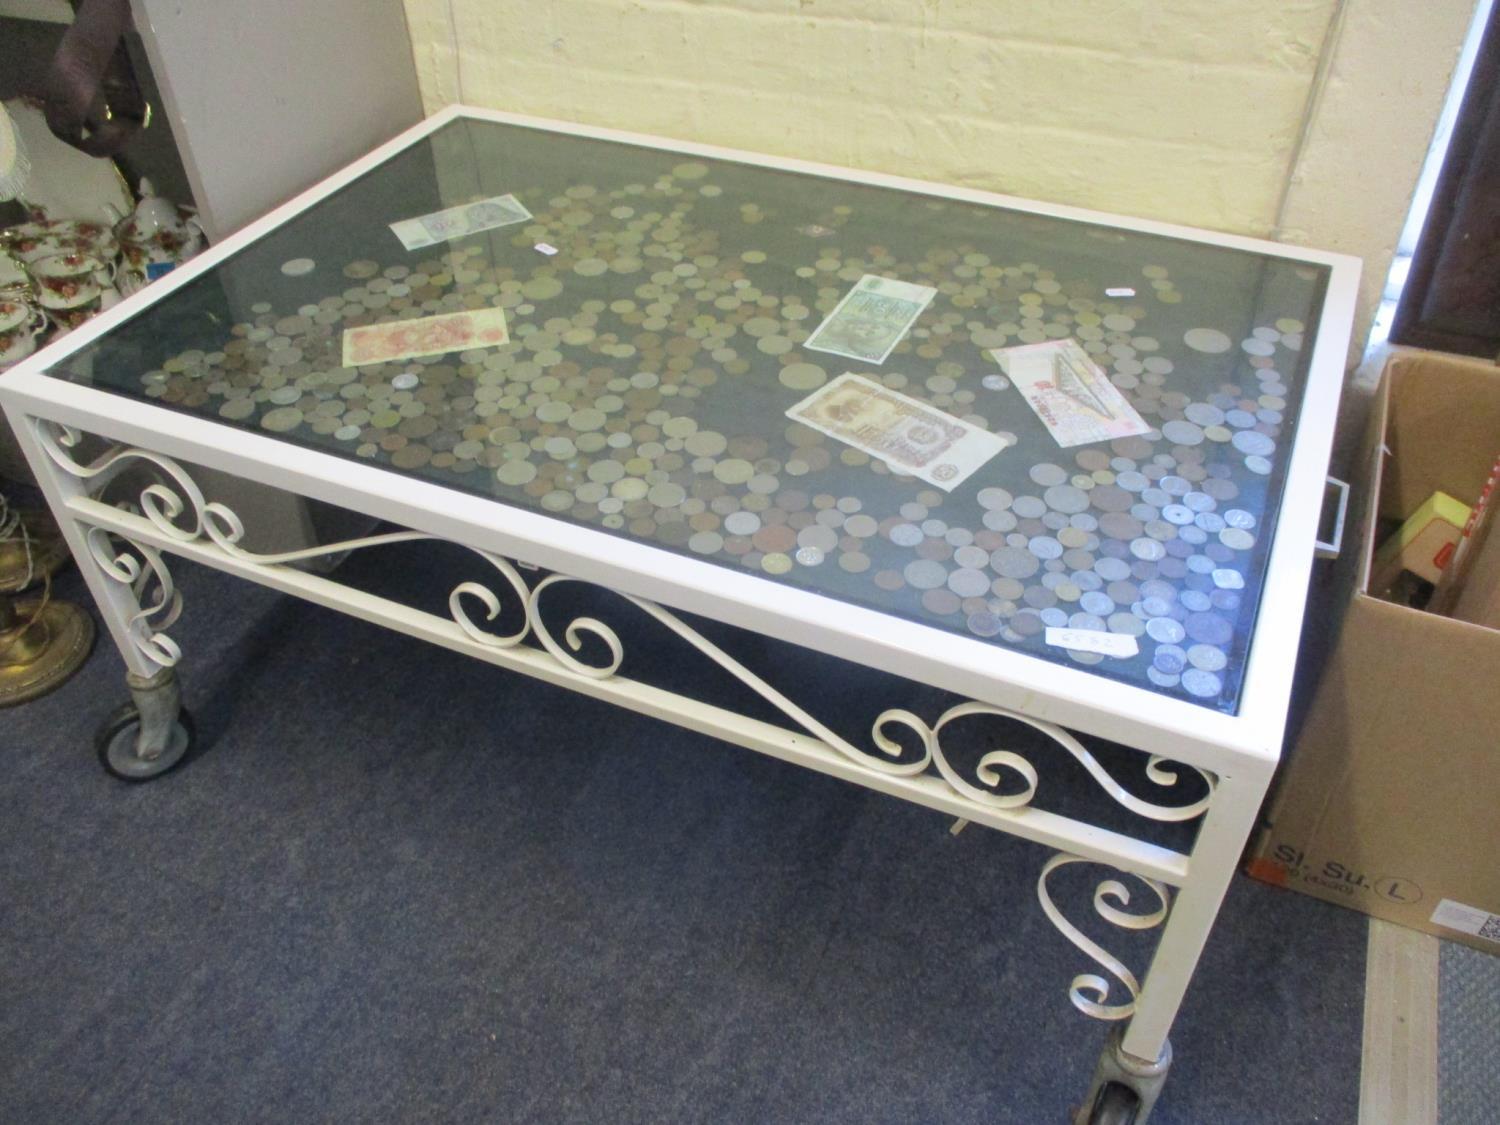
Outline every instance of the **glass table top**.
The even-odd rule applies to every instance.
[[[871,185],[459,117],[70,356],[50,373],[421,478],[837,598],[1231,713],[1237,704],[1329,269],[1292,259]],[[963,429],[1001,434],[1003,448],[949,488],[906,474],[887,454],[792,420],[786,411],[849,371]],[[1147,432],[1062,447],[991,351],[1072,339],[1133,410]],[[882,362],[815,349],[814,331],[866,274],[936,291]],[[467,318],[447,335],[386,333],[346,354],[345,332],[361,326],[499,308],[509,341],[486,344],[495,314]],[[1048,627],[1086,630],[1082,643],[1124,656],[1048,644]],[[424,345],[456,349],[384,362],[379,356]],[[507,195],[494,204],[435,219],[433,213]]]

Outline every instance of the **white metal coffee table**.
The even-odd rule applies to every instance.
[[[180,761],[192,738],[172,672],[181,654],[167,632],[180,607],[165,557],[178,555],[517,671],[1055,849],[1037,884],[1042,910],[1094,966],[1071,981],[1070,999],[1085,1015],[1118,1022],[1079,1120],[1145,1120],[1171,1059],[1167,1035],[1278,760],[1357,283],[1358,263],[1340,256],[876,175],[504,114],[451,109],[419,125],[1,377],[0,397],[127,666],[132,701],[100,730],[104,765],[125,779],[154,778]],[[893,471],[883,459],[788,420],[786,409],[846,369],[1014,441],[951,491]],[[675,615],[680,609],[953,692],[962,700],[941,714],[915,714],[894,698],[860,743],[839,736],[817,717],[819,685],[771,684]],[[1077,341],[1152,428],[1145,434],[1063,449],[988,352],[1065,337]],[[711,661],[781,711],[775,725],[632,679],[621,633],[601,617],[548,614],[565,584],[600,586],[648,616],[685,662]],[[203,496],[193,467],[205,466],[386,521],[399,529],[289,554],[253,553],[236,512]],[[297,565],[314,558],[426,538],[468,547],[482,573],[450,590],[446,614],[397,603]],[[936,296],[884,363],[862,363],[805,347],[818,323],[865,273],[936,288]],[[346,367],[340,342],[349,327],[500,307],[511,342]],[[1093,898],[1105,924],[1162,931],[1149,971],[1139,978],[1060,913],[1048,891],[1050,873],[1075,862],[1114,867]],[[1066,764],[1144,826],[1140,836],[1050,810],[1044,776]],[[405,243],[455,232],[390,224],[511,194],[531,217],[409,250]],[[1138,749],[1137,767],[1110,772],[1088,744],[1098,738]],[[1147,840],[1152,822],[1196,822],[1189,851]],[[1022,726],[1045,736],[1048,753],[1007,749]]]

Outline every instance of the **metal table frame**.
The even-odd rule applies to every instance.
[[[139,720],[131,734],[143,759],[178,752],[177,647],[164,632],[181,608],[164,555],[176,555],[543,680],[1056,849],[1038,879],[1040,905],[1059,930],[1106,974],[1082,973],[1070,984],[1071,1001],[1087,1015],[1118,1022],[1079,1120],[1145,1120],[1170,1060],[1168,1034],[1279,758],[1357,287],[1358,262],[1348,257],[893,177],[515,115],[451,107],[411,129],[0,377],[0,399],[126,665]],[[53,364],[404,148],[461,115],[892,187],[1277,255],[1332,267],[1237,715],[1230,715],[968,638],[427,482],[45,374]],[[867,748],[846,741],[664,607],[703,615],[957,693],[969,700],[930,720],[896,706],[876,718]],[[585,582],[616,591],[681,638],[683,651],[716,663],[783,712],[790,726],[774,725],[621,676],[622,642],[607,622],[581,617],[559,629],[541,619],[545,592],[560,582]],[[970,777],[951,764],[941,745],[945,726],[973,714],[1007,714],[1045,733],[1083,766],[1106,794],[1141,817],[1170,821],[1202,819],[1187,855],[1031,805],[1040,780],[1036,764],[1009,750],[991,750]],[[182,462],[203,465],[411,529],[277,556],[252,553],[239,545],[244,530],[233,510],[206,500]],[[292,565],[310,558],[412,539],[441,539],[472,549],[494,569],[493,582],[453,588],[446,618],[380,598]],[[1119,879],[1099,882],[1093,905],[1105,922],[1136,929],[1163,927],[1143,980],[1076,928],[1053,904],[1046,880],[1058,866],[1097,862],[1141,878],[1155,900],[1143,913]],[[1208,795],[1189,805],[1153,805],[1122,788],[1068,728],[1138,748],[1148,779],[1163,786],[1185,770],[1203,775]],[[101,501],[99,492],[121,469],[146,462],[158,479],[137,496],[138,513]],[[525,610],[520,629],[501,636],[486,626],[507,602]],[[586,635],[607,645],[611,659],[601,667],[578,658]],[[103,457],[82,459],[75,443],[81,432],[111,443]],[[1023,791],[1002,796],[993,790],[1002,771],[1021,779]],[[891,737],[899,732],[921,750],[898,758]]]

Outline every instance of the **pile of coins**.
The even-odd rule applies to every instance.
[[[214,350],[184,350],[142,375],[145,395],[703,557],[717,559],[867,605],[1228,707],[1253,616],[1240,602],[1265,554],[1258,533],[1304,327],[1291,315],[1257,327],[1239,345],[1217,327],[1192,327],[1168,348],[1143,328],[1156,306],[1180,306],[1185,298],[1161,264],[1138,267],[1143,298],[1106,299],[1100,278],[1070,278],[1031,260],[1004,261],[970,242],[903,256],[884,244],[844,245],[858,209],[840,204],[790,222],[776,205],[731,199],[708,164],[691,160],[666,168],[653,183],[515,190],[534,219],[414,260],[392,243],[393,262],[286,260],[288,278],[328,279],[326,297],[290,310],[260,300]],[[939,294],[881,369],[858,373],[1023,444],[1007,450],[951,495],[894,473],[882,462],[783,417],[786,408],[854,364],[800,347],[853,283],[868,272],[933,286]],[[1143,436],[1026,459],[1051,441],[987,355],[988,349],[1075,337],[1155,430]],[[341,333],[348,327],[489,307],[506,309],[510,345],[355,368],[341,366]],[[1142,655],[1126,659],[1046,647],[1041,637],[1050,625],[1136,636]],[[1177,365],[1230,354],[1255,383],[1222,381],[1204,393]],[[804,248],[800,262],[763,248],[791,238]],[[951,205],[933,199],[910,206],[935,212]]]

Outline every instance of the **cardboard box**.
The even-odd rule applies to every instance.
[[[1262,829],[1253,842],[1247,871],[1258,878],[1484,950],[1500,954],[1500,631],[1382,601],[1367,594],[1372,552],[1382,518],[1400,520],[1438,490],[1472,503],[1485,485],[1500,437],[1500,367],[1433,353],[1403,353],[1388,362],[1359,463],[1369,469],[1366,502],[1351,521],[1344,550],[1360,552],[1356,585],[1302,721],[1290,741]]]

